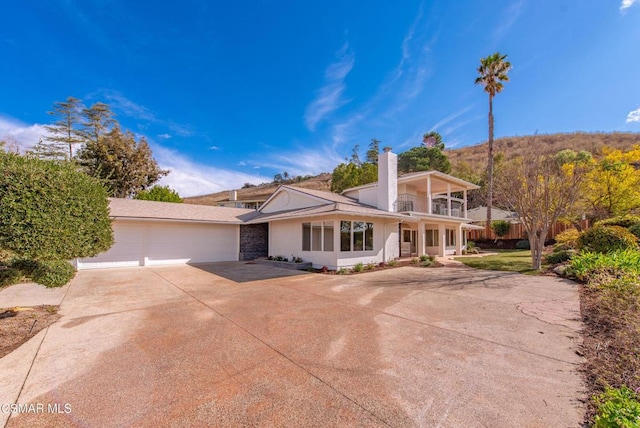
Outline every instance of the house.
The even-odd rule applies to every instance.
[[[109,251],[94,258],[81,259],[76,263],[79,269],[122,266],[140,266],[179,263],[196,263],[235,260],[245,260],[267,255],[288,257],[295,256],[313,263],[314,267],[326,266],[330,269],[352,266],[358,263],[381,263],[398,258],[429,254],[436,255],[461,254],[465,244],[465,229],[481,228],[470,224],[466,207],[467,192],[478,186],[437,171],[418,172],[397,177],[397,155],[387,147],[378,159],[379,181],[347,190],[340,194],[285,185],[279,187],[257,210],[116,199],[110,201],[116,243]]]
[[[238,199],[238,194],[237,190],[230,190],[229,195],[227,199],[216,203],[216,206],[223,207],[243,208],[258,209],[264,202],[267,198]]]

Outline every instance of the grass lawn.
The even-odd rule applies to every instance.
[[[530,250],[494,250],[498,253],[497,255],[477,257],[459,257],[454,259],[459,261],[470,267],[487,270],[510,271],[526,274],[537,274],[538,272],[531,269],[531,254]],[[542,268],[542,272],[549,266],[543,263]]]

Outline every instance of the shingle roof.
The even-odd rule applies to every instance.
[[[239,224],[243,223],[240,216],[248,216],[256,211],[251,209],[246,209],[175,203],[162,202],[115,198],[109,198],[110,217],[119,218],[171,220],[191,221],[217,223],[226,223]]]
[[[402,214],[392,213],[380,210],[372,207],[351,203],[341,203],[337,202],[324,205],[278,212],[268,213],[261,213],[248,219],[246,219],[247,223],[259,223],[268,221],[315,216],[334,214],[353,215],[359,215],[371,217],[396,218],[402,218],[407,216]]]
[[[281,188],[289,189],[305,194],[309,195],[314,197],[323,199],[329,202],[340,203],[345,204],[358,205],[362,206],[363,204],[359,203],[356,199],[352,198],[342,195],[331,192],[303,188],[292,186],[286,186],[286,185]]]

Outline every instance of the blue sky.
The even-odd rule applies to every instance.
[[[399,152],[420,144],[423,132],[440,131],[448,148],[478,144],[487,139],[487,95],[474,82],[480,58],[499,50],[514,64],[504,91],[495,98],[496,136],[579,131],[640,131],[640,0],[401,1],[271,1],[229,2],[200,0],[137,2],[118,0],[23,1],[0,4],[0,15],[5,18],[0,29],[0,138],[12,135],[24,149],[37,141],[51,117],[46,114],[54,102],[74,95],[88,104],[100,101],[110,104],[122,126],[147,137],[160,164],[173,172],[163,180],[186,197],[271,180],[275,173],[286,171],[295,176],[330,171],[359,144],[363,154],[371,138],[376,137]]]

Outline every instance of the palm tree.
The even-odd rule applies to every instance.
[[[489,112],[488,116],[489,126],[488,151],[487,182],[488,180],[487,199],[487,213],[486,232],[487,238],[489,238],[491,229],[491,214],[493,202],[493,174],[494,164],[493,149],[494,129],[493,106],[493,98],[497,93],[501,92],[504,86],[502,82],[510,81],[507,72],[512,68],[510,62],[506,60],[507,55],[502,55],[498,52],[488,56],[488,57],[479,59],[481,64],[477,70],[479,75],[476,79],[474,84],[480,84],[489,95]]]

